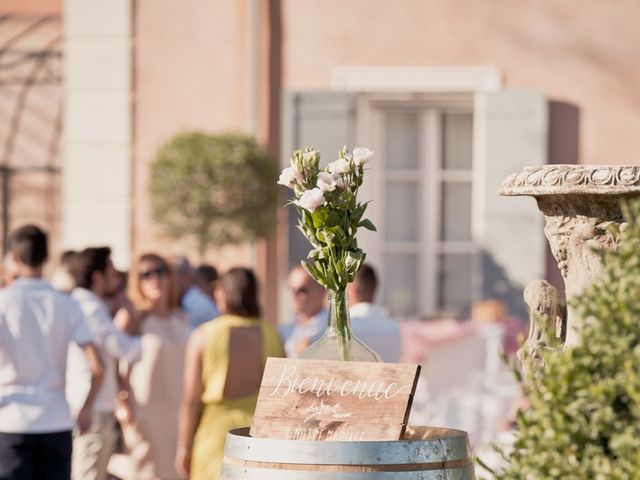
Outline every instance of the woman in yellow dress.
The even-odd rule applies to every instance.
[[[229,430],[250,425],[252,420],[265,362],[267,357],[280,357],[284,355],[282,344],[276,329],[260,319],[257,295],[257,281],[252,271],[244,268],[232,268],[221,277],[214,297],[223,315],[198,327],[191,336],[187,347],[183,393],[179,416],[179,434],[176,464],[177,471],[193,480],[219,480],[226,434]]]

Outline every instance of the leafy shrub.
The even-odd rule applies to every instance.
[[[151,169],[150,189],[152,217],[170,237],[177,239],[188,237],[196,240],[200,254],[204,253],[208,245],[218,245],[251,241],[268,232],[274,223],[277,194],[277,166],[257,144],[253,138],[242,134],[210,135],[198,132],[179,133],[161,147]]]

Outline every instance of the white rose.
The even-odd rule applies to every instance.
[[[328,192],[334,191],[337,185],[335,176],[329,173],[323,172],[318,174],[317,187],[323,191]]]
[[[330,173],[346,173],[350,171],[350,167],[349,162],[345,159],[338,159],[328,165],[328,169]]]
[[[347,186],[343,177],[342,174],[338,173],[334,173],[333,175],[332,173],[333,180],[338,188],[343,189],[347,188]]]
[[[318,207],[326,203],[324,196],[324,192],[319,188],[315,188],[311,190],[305,191],[298,201],[295,202],[295,204],[313,213]]]
[[[354,148],[352,153],[355,164],[359,166],[366,164],[373,155],[375,153],[371,149],[367,148],[358,147]]]
[[[291,166],[284,169],[281,173],[279,179],[277,183],[285,186],[291,188],[297,183],[302,183],[304,179],[300,172],[293,166]]]

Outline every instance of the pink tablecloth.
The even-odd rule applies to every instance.
[[[448,319],[438,319],[426,321],[407,321],[401,323],[402,342],[402,353],[400,361],[408,363],[422,363],[428,358],[430,351],[443,345],[476,334],[481,326],[469,321],[459,321]],[[527,327],[517,318],[507,318],[498,324],[502,326],[504,338],[504,351],[512,356],[518,348],[518,337],[527,333]]]
[[[410,363],[423,363],[428,356],[430,351],[439,346],[473,334],[476,330],[476,326],[470,322],[462,322],[446,319],[441,320],[417,321],[402,322],[401,326],[402,338],[403,344],[401,362]]]

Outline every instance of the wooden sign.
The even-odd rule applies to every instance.
[[[252,437],[278,439],[318,441],[400,440],[404,432],[420,370],[420,365],[385,363],[351,362],[268,358],[265,369],[250,433]]]

